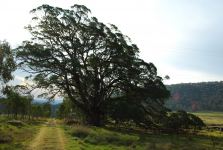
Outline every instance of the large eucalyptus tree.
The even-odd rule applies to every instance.
[[[109,104],[118,97],[135,97],[134,101],[141,107],[145,109],[149,114],[148,108],[153,104],[149,102],[158,103],[157,112],[163,109],[164,98],[168,97],[169,93],[166,89],[162,82],[162,78],[158,76],[156,67],[151,63],[147,63],[138,57],[139,50],[137,46],[131,42],[129,38],[121,33],[115,25],[107,25],[98,21],[96,17],[91,16],[90,10],[86,7],[82,5],[75,5],[68,9],[64,9],[47,5],[43,5],[31,11],[34,12],[33,23],[27,27],[32,35],[32,39],[28,41],[24,41],[22,45],[18,49],[17,57],[20,59],[23,66],[28,72],[33,73],[32,79],[35,81],[37,88],[42,88],[47,89],[51,96],[58,94],[66,95],[85,115],[87,123],[98,126],[103,124],[110,109],[107,109]]]

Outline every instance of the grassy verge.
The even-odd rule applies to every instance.
[[[133,135],[126,134],[108,130],[103,128],[90,127],[80,126],[75,126],[73,127],[65,127],[67,138],[68,139],[66,147],[67,150],[81,150],[85,149],[96,150],[112,150],[116,149],[123,150],[127,148],[125,147],[131,147],[133,143],[137,142],[139,140],[137,136]]]
[[[6,118],[8,117],[0,116],[0,150],[24,150],[30,141],[31,141],[35,134],[38,130],[41,123],[42,122],[36,121],[29,121],[25,120],[17,122],[14,125],[11,120],[11,119]]]
[[[125,149],[132,150],[130,149],[139,150],[196,150],[222,149],[223,149],[223,135],[219,133],[215,132],[210,133],[206,131],[201,132],[196,135],[190,134],[170,134],[138,133],[128,133],[125,131],[119,131],[119,132],[102,128],[88,127],[84,127],[76,126],[78,127],[66,128],[66,131],[69,141],[68,140],[67,150],[89,150],[87,149],[96,150],[115,150],[113,149],[122,150],[127,150]]]

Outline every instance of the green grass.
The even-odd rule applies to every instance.
[[[108,130],[103,128],[89,127],[80,126],[76,126],[76,127],[69,128],[65,128],[67,134],[68,140],[66,147],[67,150],[85,150],[83,149],[90,150],[112,150],[116,149],[123,150],[127,147],[131,148],[132,144],[138,141],[139,140],[137,136],[133,135],[126,134]]]
[[[68,131],[69,141],[67,147],[68,150],[86,150],[90,149],[95,150],[110,150],[114,149],[121,150],[131,149],[140,150],[179,150],[194,150],[223,149],[223,136],[219,134],[213,133],[210,136],[208,132],[207,133],[203,132],[197,135],[188,134],[188,135],[167,134],[141,133],[132,133],[132,134],[124,132],[118,132],[110,130],[99,128],[88,128],[89,134],[83,138],[83,135],[81,138],[74,135]]]
[[[212,131],[204,129],[200,131],[195,134],[191,133],[183,134],[171,134],[157,133],[149,131],[132,131],[122,130],[115,128],[103,128],[80,126],[60,126],[64,129],[66,138],[64,143],[65,143],[66,150],[223,150],[223,133],[219,131],[212,130]],[[33,138],[38,132],[40,127],[39,122],[31,121],[24,121],[24,125],[20,126],[11,125],[7,123],[8,119],[5,117],[0,117],[0,138],[5,139],[0,144],[0,150],[24,150]],[[222,125],[223,119],[223,114],[219,112],[200,112],[195,114],[202,118],[208,126],[215,125]],[[53,127],[52,129],[52,134],[55,132]]]
[[[215,150],[215,149],[219,150],[223,150],[223,134],[219,131],[209,131],[205,129],[200,131],[195,134],[191,133],[183,134],[166,134],[162,133],[146,132],[126,131],[114,129],[102,128],[90,127],[80,126],[76,126],[70,127],[66,126],[65,128],[67,139],[68,139],[66,147],[67,150],[128,150]],[[221,113],[212,113],[214,112],[208,113],[195,113],[203,118],[206,123],[217,124],[222,122],[223,118]]]
[[[206,124],[210,126],[213,125],[218,125],[223,126],[223,112],[195,112],[197,113],[192,113],[200,117],[205,123]]]
[[[28,143],[30,142],[34,135],[38,130],[39,126],[39,122],[33,121],[23,121],[24,124],[22,126],[18,125],[20,126],[13,125],[8,123],[9,120],[12,120],[6,117],[2,116],[0,116],[0,150],[24,150]]]

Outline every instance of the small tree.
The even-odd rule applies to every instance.
[[[30,95],[21,95],[16,89],[18,88],[14,87],[6,86],[3,91],[3,94],[7,95],[6,96],[4,104],[8,113],[9,114],[13,114],[16,119],[18,115],[21,115],[24,119],[24,117],[29,116],[30,119],[31,111],[31,107],[33,99],[34,98]]]
[[[193,114],[188,114],[193,128],[195,129],[193,130],[200,129],[205,126],[206,126],[202,119],[197,116]]]
[[[70,118],[73,112],[73,107],[74,107],[72,103],[69,99],[65,98],[64,97],[62,104],[60,104],[57,114],[59,118],[63,118],[66,119]]]
[[[51,110],[52,112],[51,108],[51,104],[48,102],[46,103],[44,103],[42,107],[43,107],[43,113],[44,115],[42,116],[47,117],[51,117]]]
[[[4,82],[5,83],[12,79],[13,79],[13,77],[11,73],[16,70],[16,65],[13,57],[13,53],[8,42],[4,41],[0,41],[0,81]]]
[[[33,104],[31,108],[32,108],[31,111],[32,117],[34,118],[35,117],[36,118],[43,117],[43,110],[40,104]]]

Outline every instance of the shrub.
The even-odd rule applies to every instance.
[[[169,115],[167,119],[167,120],[164,121],[164,127],[171,129],[177,130],[182,129],[189,129],[193,128],[194,129],[200,129],[205,126],[204,122],[198,117],[192,114],[186,112],[182,110],[180,111],[174,112]]]
[[[191,121],[192,126],[196,129],[200,129],[205,126],[204,122],[197,116],[193,114],[188,114]]]

